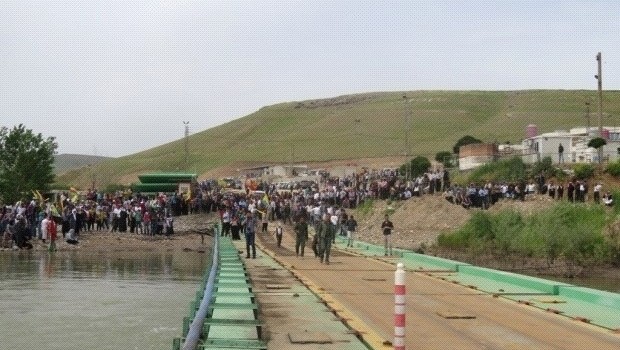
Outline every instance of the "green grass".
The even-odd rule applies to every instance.
[[[605,236],[606,222],[616,222],[616,212],[606,210],[602,205],[579,205],[563,202],[554,204],[545,210],[526,216],[512,210],[504,210],[494,214],[484,211],[476,211],[467,223],[453,232],[441,234],[438,238],[439,246],[455,249],[468,250],[473,254],[495,253],[501,260],[511,255],[544,258],[551,264],[558,258],[563,258],[566,263],[575,266],[597,265],[617,262],[615,252],[616,242],[609,241]]]
[[[201,174],[213,169],[236,162],[275,163],[290,162],[294,154],[295,162],[304,162],[405,155],[405,119],[409,110],[402,96],[406,94],[409,98],[410,112],[409,155],[421,155],[432,159],[438,151],[450,150],[461,136],[470,135],[487,142],[493,141],[519,143],[524,136],[526,126],[531,123],[537,124],[541,133],[584,125],[584,100],[589,97],[596,101],[596,91],[526,90],[517,92],[447,91],[382,92],[342,96],[329,99],[290,102],[264,107],[252,114],[192,135],[189,139],[190,167],[185,170],[184,139],[179,140],[135,154],[103,162],[92,167],[100,185],[119,182],[124,183],[137,174],[149,171],[189,171]],[[92,180],[92,171],[77,170],[58,176],[58,183],[79,186],[88,186]],[[605,114],[620,116],[620,91],[606,91],[604,95]],[[618,124],[609,118],[608,125]]]

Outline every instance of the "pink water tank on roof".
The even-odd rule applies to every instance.
[[[602,129],[602,132],[601,137],[606,140],[609,140],[610,136],[610,130],[608,129]]]
[[[534,137],[538,135],[538,130],[537,125],[533,124],[529,124],[526,128],[526,138],[530,138]]]

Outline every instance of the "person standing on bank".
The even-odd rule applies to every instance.
[[[170,213],[167,213],[166,217],[164,221],[165,231],[165,235],[166,239],[170,239],[170,237],[173,233],[174,235],[173,222],[174,220]]]
[[[55,242],[57,238],[57,225],[53,218],[51,213],[49,213],[48,216],[48,220],[46,224],[47,226],[46,230],[49,241],[49,245],[48,250],[50,252],[55,252],[56,250],[56,244]]]
[[[244,228],[246,244],[246,258],[250,258],[250,253],[252,253],[252,258],[256,258],[255,235],[257,223],[256,219],[253,216],[251,211],[248,211],[246,216]]]
[[[385,256],[388,256],[388,251],[390,256],[392,255],[392,248],[391,235],[394,227],[392,222],[389,220],[389,216],[386,214],[383,222],[381,226],[382,231],[383,229],[384,240]]]
[[[308,225],[304,216],[300,216],[299,220],[294,229],[296,234],[296,242],[295,246],[296,256],[304,256],[304,250],[306,242],[308,239]]]
[[[347,245],[347,247],[353,247],[354,238],[355,230],[356,232],[357,223],[352,214],[349,219],[346,221],[347,233],[348,240]]]
[[[564,153],[564,148],[562,144],[560,143],[558,147],[558,163],[560,164],[564,163],[564,156],[563,151]]]

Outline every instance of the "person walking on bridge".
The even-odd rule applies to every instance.
[[[331,223],[330,216],[326,214],[323,218],[323,222],[319,226],[317,233],[319,240],[319,257],[321,263],[329,264],[329,258],[331,250],[332,241],[334,240],[335,236],[335,226]]]
[[[308,239],[308,225],[304,216],[301,216],[298,223],[295,226],[294,230],[296,234],[296,241],[295,246],[296,256],[304,256],[304,250],[306,242]]]
[[[252,212],[248,211],[246,216],[244,228],[246,244],[246,258],[250,258],[250,253],[252,253],[252,258],[256,258],[255,235],[257,224],[256,218],[254,218]]]
[[[357,225],[357,221],[355,220],[353,215],[351,215],[349,219],[346,221],[347,233],[348,240],[347,243],[347,247],[353,247],[354,239],[354,237]]]
[[[276,228],[275,233],[275,235],[278,249],[279,247],[280,249],[282,240],[283,234],[283,230],[281,222],[280,224],[279,222]]]
[[[392,248],[391,235],[394,227],[392,222],[389,220],[389,216],[386,214],[383,222],[381,226],[382,231],[383,229],[384,240],[385,256],[388,256],[388,251],[390,256],[392,255]]]

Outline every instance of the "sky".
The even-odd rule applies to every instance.
[[[191,134],[237,119],[270,104],[374,91],[448,90],[596,89],[597,53],[602,51],[603,89],[620,90],[620,1],[565,1],[415,1],[411,0],[353,1],[260,1],[256,0],[196,1],[175,0],[165,1],[53,1],[3,0],[0,5],[0,124],[10,128],[21,123],[38,134],[57,137],[58,153],[74,153],[116,157],[130,154],[182,138],[186,121]]]

